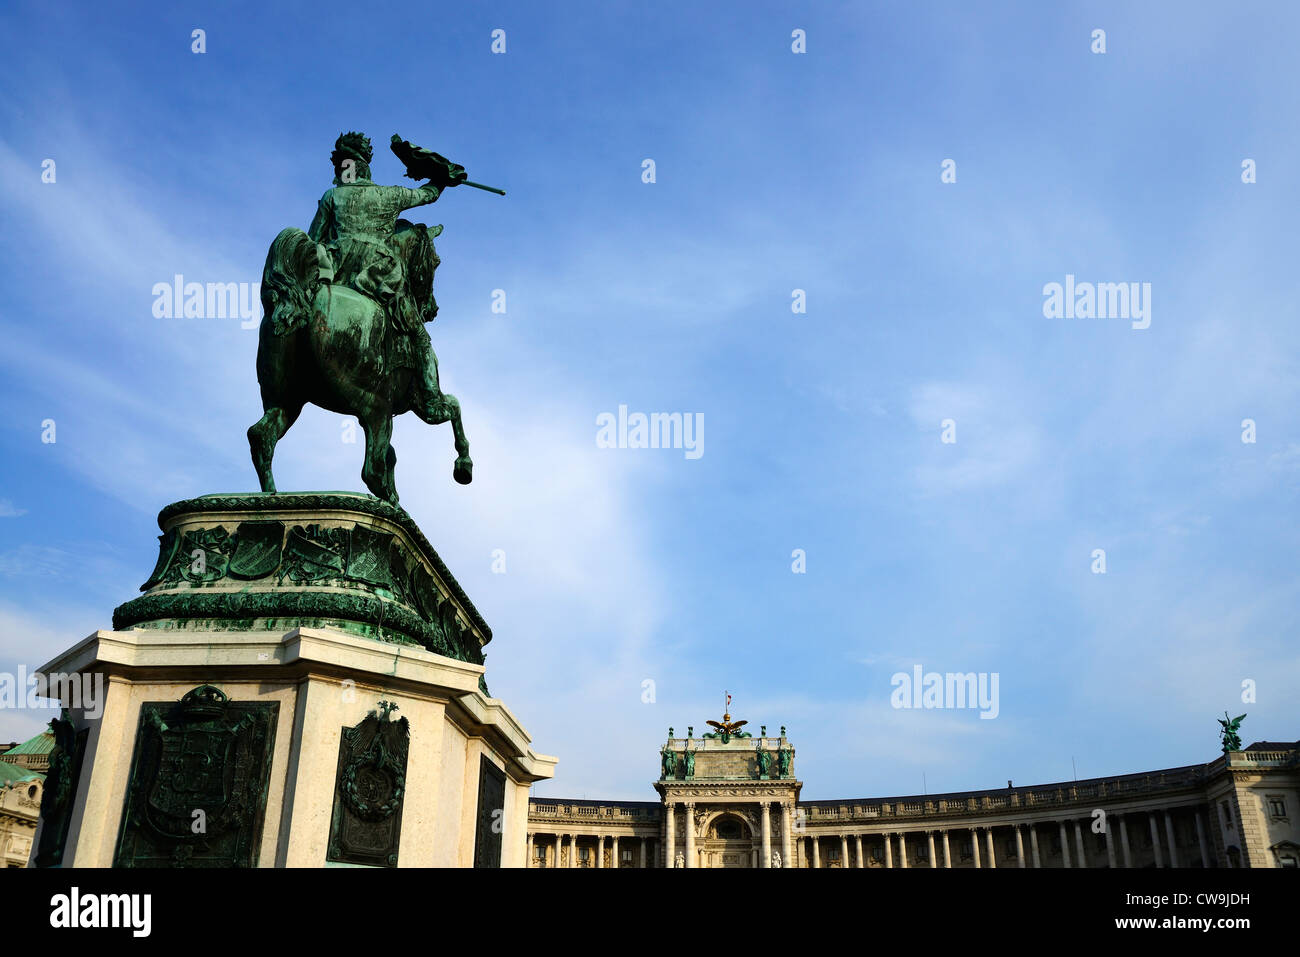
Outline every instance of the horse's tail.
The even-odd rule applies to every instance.
[[[311,318],[315,298],[320,286],[317,246],[302,229],[290,227],[282,230],[272,242],[265,262],[261,288],[264,322],[269,322],[274,333],[280,336],[305,326]]]

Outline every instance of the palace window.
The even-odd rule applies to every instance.
[[[631,849],[623,848],[620,851],[622,861],[626,864],[631,864],[633,857],[633,853]]]
[[[591,849],[587,847],[580,847],[578,850],[578,857],[580,861],[587,862],[591,860]]]
[[[1287,817],[1284,798],[1277,796],[1268,796],[1267,801],[1270,815],[1274,818],[1283,818]]]
[[[540,862],[545,863],[547,855],[546,854],[547,849],[545,845],[535,845],[536,859]]]
[[[743,836],[741,822],[735,818],[725,817],[718,820],[714,826],[714,832],[717,838],[727,840],[740,840]]]

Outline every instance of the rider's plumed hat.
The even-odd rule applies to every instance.
[[[334,150],[331,155],[331,161],[336,168],[345,160],[349,159],[369,165],[373,155],[370,139],[363,134],[350,131],[339,135],[336,141]]]

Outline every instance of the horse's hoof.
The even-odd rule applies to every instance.
[[[473,464],[471,460],[468,456],[463,456],[456,459],[453,472],[453,476],[456,482],[463,485],[471,484],[472,479],[472,468]]]

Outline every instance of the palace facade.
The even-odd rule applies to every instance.
[[[0,756],[0,866],[7,868],[21,868],[26,866],[32,848],[45,781],[54,744],[53,735],[47,730],[22,743],[6,746]]]
[[[1300,743],[1259,742],[1202,764],[1086,780],[1002,789],[880,798],[804,801],[793,766],[795,750],[785,734],[749,736],[727,714],[711,734],[669,738],[662,749],[657,801],[640,802],[530,798],[526,857],[530,867],[630,867],[997,868],[1300,867]]]

